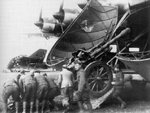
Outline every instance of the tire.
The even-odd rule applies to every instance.
[[[96,98],[98,98],[102,96],[108,92],[112,87],[111,83],[112,81],[112,73],[110,67],[106,64],[99,61],[96,61],[91,63],[85,68],[85,70],[88,78],[88,82],[90,87],[91,93],[91,97]]]

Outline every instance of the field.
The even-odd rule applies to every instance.
[[[150,113],[150,84],[147,84],[147,85],[145,89],[133,89],[130,84],[131,83],[126,83],[125,85],[125,89],[122,93],[122,95],[121,95],[123,99],[127,102],[127,108],[123,109],[120,108],[119,104],[115,99],[111,98],[110,98],[103,103],[99,109],[95,110],[94,109],[94,113],[102,112],[105,113]],[[2,86],[4,82],[5,81],[6,81],[12,78],[17,74],[15,73],[1,73],[0,76],[0,96],[2,92]],[[63,111],[58,111],[60,112],[51,112],[54,113],[60,113]],[[0,99],[0,107],[2,102],[1,100],[1,96]]]

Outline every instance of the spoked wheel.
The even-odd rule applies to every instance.
[[[87,74],[88,80],[89,85],[91,90],[92,96],[97,97],[98,95],[98,97],[102,96],[109,91],[111,87],[112,75],[110,67],[106,64],[99,61],[95,61],[97,62],[94,62],[88,65],[86,69],[85,69]]]

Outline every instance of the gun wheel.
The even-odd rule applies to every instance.
[[[88,81],[90,88],[92,96],[97,97],[98,95],[98,97],[102,96],[109,91],[111,87],[112,77],[112,73],[110,68],[107,64],[97,61],[98,62],[94,62],[88,65],[86,69],[85,69],[87,74],[88,80]]]

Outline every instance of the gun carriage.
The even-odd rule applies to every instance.
[[[95,95],[101,96],[107,92],[111,87],[112,76],[112,72],[111,68],[115,65],[116,55],[121,53],[125,50],[131,45],[136,42],[138,46],[142,48],[143,51],[147,51],[145,50],[150,48],[144,47],[149,44],[145,44],[146,41],[142,41],[144,42],[139,46],[139,38],[141,39],[141,36],[145,40],[148,40],[148,32],[149,34],[148,25],[148,16],[144,14],[148,12],[149,8],[149,4],[142,4],[142,8],[130,7],[130,9],[122,11],[122,15],[118,18],[118,11],[118,7],[114,6],[106,6],[101,4],[96,0],[90,0],[84,7],[82,11],[65,30],[61,35],[52,48],[48,51],[44,60],[48,66],[53,66],[65,61],[67,59],[71,58],[71,62],[72,61],[77,58],[82,62],[87,74],[88,79],[91,90]],[[110,45],[114,44],[118,47],[116,53],[111,53]],[[119,42],[123,41],[123,44]]]
[[[92,48],[88,50],[85,50],[84,48],[72,53],[72,56],[74,57],[71,58],[72,62],[77,59],[81,61],[83,64],[85,70],[87,74],[88,80],[91,90],[93,93],[93,95],[97,93],[98,93],[99,96],[104,94],[111,88],[112,76],[112,72],[111,65],[114,65],[112,64],[111,64],[113,59],[114,59],[116,54],[110,52],[111,50],[112,49],[108,46],[110,45],[120,38],[130,33],[130,28],[127,28],[123,30],[122,29],[121,33],[116,36],[111,40],[105,43],[105,42],[98,44]]]

